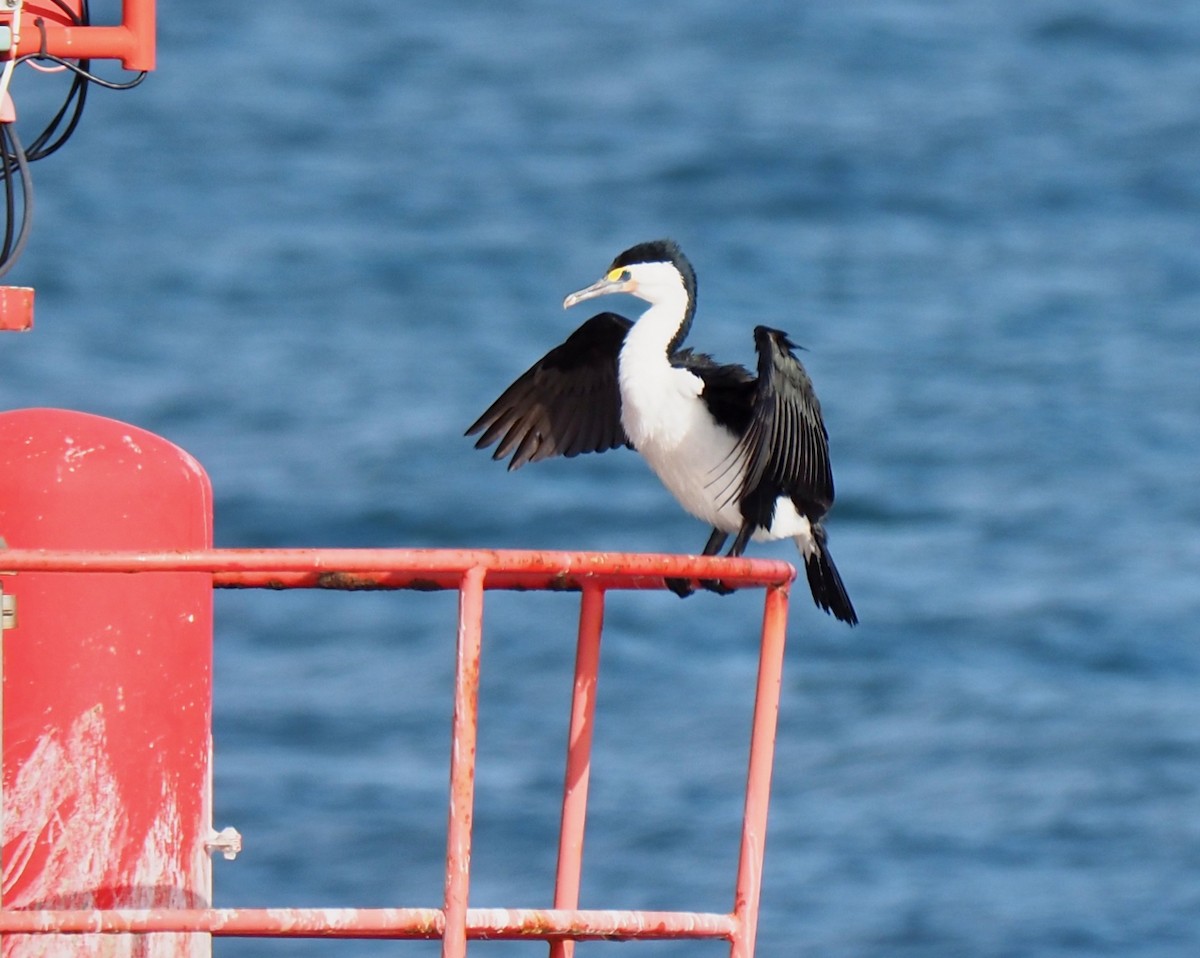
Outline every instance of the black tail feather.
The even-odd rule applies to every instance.
[[[817,548],[813,554],[805,557],[805,570],[815,604],[841,621],[853,626],[858,623],[858,618],[835,565],[826,545],[826,537],[823,529],[819,526],[814,525],[813,532]]]

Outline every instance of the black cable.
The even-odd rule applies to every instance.
[[[0,123],[0,178],[3,182],[4,220],[3,241],[0,245],[0,278],[8,272],[25,249],[30,235],[34,202],[29,163],[49,155],[65,144],[79,124],[86,103],[88,86],[93,83],[110,90],[126,90],[138,86],[145,78],[148,72],[142,71],[129,81],[119,82],[104,79],[92,73],[90,60],[71,61],[46,52],[45,20],[40,17],[33,20],[42,37],[38,52],[19,56],[12,68],[26,61],[50,61],[72,72],[72,82],[61,106],[43,130],[31,143],[28,152],[23,148],[13,123]],[[80,0],[78,13],[64,0],[50,0],[75,26],[86,27],[90,25],[89,0]],[[17,224],[17,199],[13,173],[20,177],[21,189],[19,228]]]
[[[27,157],[30,162],[43,158],[58,150],[71,136],[81,119],[87,96],[88,83],[83,77],[75,75],[63,104],[41,133],[31,142],[26,152]],[[71,114],[65,129],[59,134],[59,128],[69,110]],[[87,61],[80,61],[85,68],[89,65]],[[56,134],[58,138],[49,142]]]
[[[0,124],[0,163],[3,167],[6,199],[6,226],[3,246],[0,252],[0,277],[4,276],[12,267],[24,250],[29,238],[33,211],[33,194],[32,183],[26,155],[12,123]],[[13,243],[13,228],[15,224],[15,210],[13,180],[10,172],[14,162],[22,184],[22,204],[20,228]]]
[[[27,161],[32,162],[50,155],[63,145],[73,132],[81,118],[86,99],[87,83],[82,77],[75,75],[62,106],[43,130],[30,144],[26,151]],[[51,0],[76,27],[89,22],[90,14],[87,8],[87,0],[83,0],[78,14],[63,0]],[[39,32],[41,41],[39,51],[44,53],[46,49],[46,31],[44,18],[38,17],[32,21]],[[47,142],[54,136],[68,111],[73,107],[72,114],[66,129],[59,138],[48,146]],[[80,61],[84,69],[90,69],[89,61]]]
[[[14,197],[14,188],[11,174],[11,159],[7,141],[7,128],[0,130],[0,166],[2,166],[5,197],[4,209],[5,213],[5,226],[3,243],[0,247],[0,263],[8,262],[14,233],[15,210]]]
[[[45,128],[30,144],[26,152],[27,159],[31,162],[41,159],[57,151],[70,137],[80,122],[86,101],[88,82],[81,77],[73,77],[71,88],[61,107]],[[66,127],[53,142],[48,142],[57,132],[69,109],[72,113]]]
[[[60,10],[78,26],[89,22],[91,18],[87,9],[87,0],[85,0],[81,6],[80,14],[77,15],[75,11],[63,0],[51,0]]]
[[[27,60],[52,62],[74,73],[71,85],[61,107],[38,136],[32,140],[26,152],[27,162],[33,162],[50,155],[62,147],[78,127],[86,102],[88,85],[93,82],[105,88],[116,90],[130,89],[140,84],[147,77],[144,70],[128,82],[117,82],[104,79],[92,73],[90,60],[81,60],[77,63],[48,53],[46,49],[45,19],[38,17],[33,21],[42,36],[38,52],[17,57],[17,65]],[[80,0],[78,13],[64,0],[51,0],[75,26],[86,27],[90,25],[89,0]],[[69,112],[65,128],[58,132]]]
[[[39,52],[18,57],[17,64],[30,60],[43,61],[47,60],[55,63],[73,72],[86,81],[111,90],[125,90],[134,88],[144,81],[147,75],[147,71],[141,71],[131,80],[127,82],[118,82],[106,80],[88,71],[82,64],[90,61],[82,61],[78,64],[49,53]]]

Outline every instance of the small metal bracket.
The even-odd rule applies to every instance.
[[[12,594],[5,593],[2,580],[0,583],[0,637],[4,631],[17,628],[17,597]],[[0,550],[7,549],[7,543],[3,536],[0,536]],[[0,571],[0,575],[11,574]]]
[[[33,326],[35,290],[31,287],[0,286],[0,331],[13,331],[22,332],[30,330]],[[0,107],[0,123],[5,122],[2,105]]]
[[[234,860],[242,848],[242,836],[234,827],[226,827],[219,832],[211,833],[209,838],[204,844],[210,854],[221,853],[226,860]]]
[[[5,18],[4,24],[6,36],[3,51],[3,59],[10,62],[15,59],[20,41],[20,31],[24,0],[0,0],[0,17]],[[10,68],[8,75],[3,78],[3,88],[7,90],[8,82],[12,72]]]
[[[0,636],[4,631],[17,628],[17,596],[3,591],[4,586],[0,585]]]

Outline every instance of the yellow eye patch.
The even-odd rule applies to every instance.
[[[616,268],[608,272],[605,278],[607,282],[616,282],[629,279],[629,271],[623,268]]]

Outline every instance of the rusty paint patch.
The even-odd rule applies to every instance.
[[[322,572],[316,579],[315,588],[349,591],[372,591],[383,590],[388,588],[372,577],[337,571]]]
[[[213,588],[218,589],[241,590],[264,589],[275,591],[280,591],[295,588],[278,579],[267,579],[260,582],[238,581],[214,581]]]

